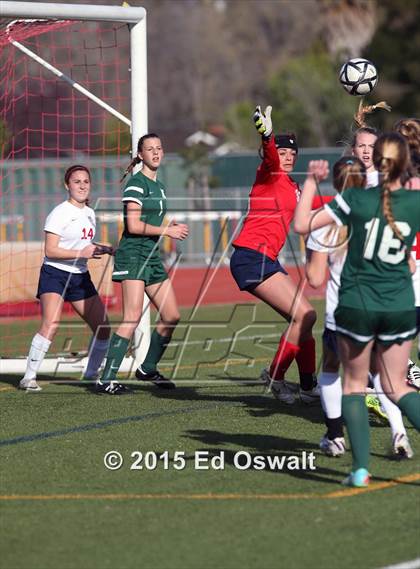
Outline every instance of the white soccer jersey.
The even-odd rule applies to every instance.
[[[371,172],[367,172],[366,177],[367,177],[366,188],[374,187],[378,186],[379,182],[379,175],[378,171],[375,170]]]
[[[325,321],[325,327],[335,331],[336,327],[334,316],[334,312],[338,303],[338,295],[340,284],[340,278],[346,257],[347,253],[347,239],[342,243],[338,243],[340,228],[328,225],[311,232],[307,241],[306,247],[311,250],[326,253],[328,253],[328,261],[329,275],[326,292]]]
[[[44,231],[53,233],[60,236],[58,247],[65,249],[81,250],[92,242],[95,236],[96,226],[96,220],[94,210],[87,206],[80,208],[73,205],[67,200],[53,209],[47,218],[44,227]],[[49,265],[68,272],[75,273],[82,273],[87,271],[87,259],[76,259],[72,260],[56,259],[45,256],[44,260],[44,264]]]
[[[416,270],[413,276],[413,284],[415,296],[415,304],[418,308],[420,305],[420,232],[417,232],[414,242],[412,247],[411,254],[416,264]]]

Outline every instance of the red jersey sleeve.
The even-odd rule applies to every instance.
[[[268,139],[262,139],[262,144],[263,160],[257,171],[257,176],[256,183],[264,183],[266,179],[274,173],[278,173],[280,169],[280,163],[278,153],[275,144],[274,137],[272,136]]]
[[[335,196],[324,196],[316,195],[313,199],[312,205],[312,209],[318,209],[329,203],[333,200]]]

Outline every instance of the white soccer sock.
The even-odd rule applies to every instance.
[[[398,406],[391,401],[386,395],[383,391],[383,387],[382,387],[379,374],[375,374],[373,378],[376,393],[382,406],[388,417],[393,437],[398,433],[406,434],[406,430],[404,426],[401,412]]]
[[[36,379],[36,375],[52,342],[38,333],[33,337],[27,360],[27,365],[24,377],[24,379]]]
[[[109,344],[109,339],[101,340],[96,337],[92,339],[89,350],[89,357],[84,375],[87,378],[95,378],[100,367],[105,357]]]
[[[329,419],[334,419],[340,417],[342,413],[341,412],[342,384],[341,379],[337,372],[322,372],[318,377],[318,383],[320,387],[321,401],[324,412]]]

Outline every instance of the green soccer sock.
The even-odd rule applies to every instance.
[[[342,413],[347,429],[350,441],[353,459],[353,471],[362,468],[368,469],[370,446],[370,436],[368,410],[365,404],[365,399],[364,395],[344,395],[342,398]]]
[[[411,392],[401,397],[397,403],[398,406],[401,410],[407,417],[414,427],[420,432],[420,394],[416,392]]]
[[[126,353],[129,344],[129,340],[114,333],[111,338],[106,359],[105,368],[100,381],[106,382],[115,381],[119,368]]]
[[[170,341],[170,337],[161,336],[155,329],[152,334],[149,349],[146,356],[144,361],[141,365],[142,370],[147,373],[154,373],[156,369],[158,363],[162,357]]]

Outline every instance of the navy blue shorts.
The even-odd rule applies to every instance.
[[[46,264],[41,267],[37,293],[36,297],[38,298],[45,293],[56,293],[62,296],[64,300],[72,302],[88,298],[98,294],[90,276],[89,272],[79,273],[71,273]]]
[[[416,319],[417,333],[420,334],[420,306],[416,306]]]
[[[333,353],[338,356],[338,347],[337,336],[336,331],[334,331],[326,327],[325,327],[323,332],[322,339],[324,343],[329,349]]]
[[[236,282],[240,290],[252,291],[256,287],[272,275],[279,272],[288,275],[287,271],[283,268],[277,260],[273,260],[261,253],[247,248],[237,247],[230,259],[230,268],[232,275]]]

